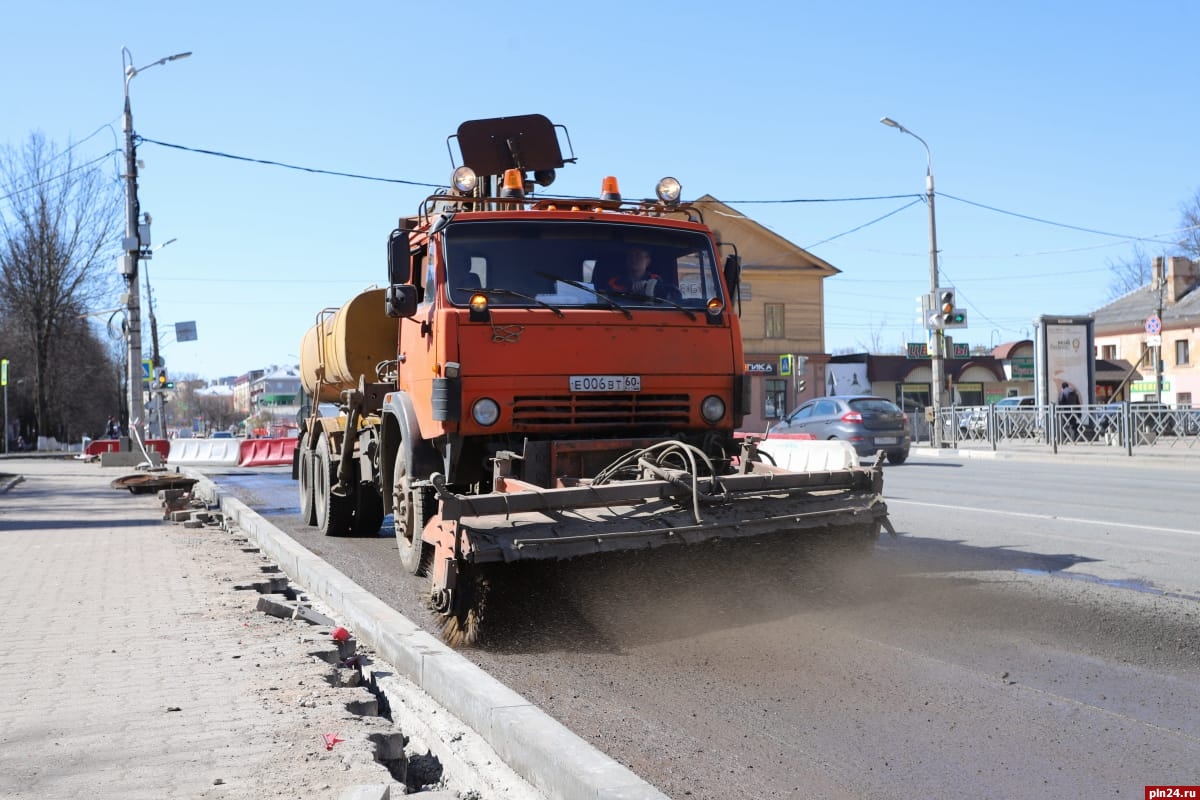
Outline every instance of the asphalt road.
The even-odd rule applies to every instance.
[[[673,797],[711,798],[1140,797],[1147,784],[1200,784],[1200,537],[1195,520],[1194,471],[1145,464],[916,459],[886,470],[885,491],[900,538],[883,541],[872,558],[850,560],[820,548],[790,548],[780,541],[569,562],[522,572],[486,647],[465,652],[473,661]],[[231,473],[216,478],[349,576],[432,631],[434,623],[422,604],[426,582],[400,573],[393,538],[325,539],[297,526],[295,489],[284,470]]]

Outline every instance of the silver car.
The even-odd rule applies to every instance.
[[[860,457],[873,457],[881,450],[885,451],[888,463],[902,464],[909,455],[911,440],[906,416],[892,401],[873,395],[853,395],[816,398],[805,402],[769,429],[768,436],[775,433],[807,433],[818,439],[839,439],[850,442]]]

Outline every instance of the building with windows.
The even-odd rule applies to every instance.
[[[1109,397],[1136,401],[1161,399],[1163,403],[1178,406],[1192,406],[1200,396],[1200,371],[1197,367],[1197,349],[1200,344],[1200,264],[1181,257],[1154,259],[1152,281],[1093,312],[1096,354],[1097,360],[1130,362],[1136,374],[1112,388],[1112,394],[1102,398],[1099,378],[1097,382],[1097,401],[1102,402]],[[1161,374],[1161,398],[1158,393]]]
[[[761,432],[804,399],[824,395],[825,366],[830,358],[825,351],[823,281],[841,271],[707,194],[695,201],[707,224],[715,230],[719,242],[735,242],[741,261],[741,297],[733,299],[739,315],[745,354],[750,375],[752,413],[745,418],[742,430]]]
[[[233,391],[233,402],[234,410],[242,414],[247,415],[252,411],[251,388],[253,384],[261,379],[264,374],[264,370],[259,369],[250,371],[234,379],[232,387]]]

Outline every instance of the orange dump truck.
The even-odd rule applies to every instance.
[[[818,472],[790,472],[764,458],[755,441],[735,438],[750,398],[736,308],[740,264],[734,247],[717,241],[697,207],[681,201],[678,181],[663,179],[654,200],[626,202],[610,177],[597,197],[534,197],[534,184],[546,186],[566,163],[560,142],[566,131],[539,114],[464,122],[455,137],[462,156],[450,189],[426,199],[414,217],[403,218],[388,242],[388,288],[366,291],[339,308],[322,311],[301,342],[301,372],[305,389],[316,401],[303,424],[294,467],[303,519],[328,535],[375,534],[392,514],[403,568],[431,578],[431,602],[451,642],[476,642],[491,574],[511,561],[560,558],[808,528],[832,528],[869,547],[886,521],[881,472],[854,464]],[[321,415],[333,402],[341,413]]]

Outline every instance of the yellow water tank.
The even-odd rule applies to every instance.
[[[398,336],[398,321],[385,316],[385,289],[370,289],[357,295],[335,312],[323,314],[321,320],[304,334],[300,351],[300,375],[305,392],[323,402],[337,401],[342,390],[357,388],[360,376],[365,376],[365,383],[377,382],[375,367],[379,362],[396,359]]]

